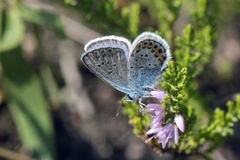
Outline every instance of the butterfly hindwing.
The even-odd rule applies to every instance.
[[[144,32],[136,38],[131,47],[130,53],[131,51],[129,62],[130,62],[129,67],[129,76],[128,74],[130,85],[134,86],[134,88],[138,88],[151,87],[161,78],[161,74],[165,68],[166,68],[168,63],[171,58],[170,50],[168,44],[159,36],[153,33],[148,32]]]

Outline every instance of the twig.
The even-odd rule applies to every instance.
[[[0,157],[5,158],[11,160],[34,160],[34,159],[28,156],[21,153],[19,153],[3,148],[0,147]]]

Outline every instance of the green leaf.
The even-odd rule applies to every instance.
[[[1,6],[0,9],[0,27],[1,25],[0,33],[1,31],[0,38],[0,53],[10,50],[20,45],[22,41],[24,34],[24,26],[21,19],[18,8],[17,7],[13,7],[7,10],[1,10]]]
[[[137,36],[138,32],[139,23],[140,21],[139,16],[140,18],[139,14],[140,16],[140,5],[137,3],[133,3],[130,8],[129,15],[129,28],[131,36],[133,36],[133,37]]]
[[[54,149],[54,132],[50,113],[50,109],[46,100],[44,96],[43,90],[40,81],[39,76],[34,73],[29,66],[25,61],[22,56],[21,51],[21,47],[16,49],[0,55],[0,61],[2,65],[3,69],[3,80],[4,88],[7,93],[7,103],[9,107],[16,126],[21,139],[24,145],[29,151],[33,153],[34,158],[44,160],[50,160],[54,159],[55,152]]]

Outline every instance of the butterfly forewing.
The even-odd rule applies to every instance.
[[[137,37],[133,43],[133,44],[131,48],[131,52],[129,62],[130,62],[129,67],[129,74],[128,74],[130,85],[139,90],[143,89],[145,87],[151,87],[161,78],[161,74],[163,71],[167,66],[167,64],[171,58],[171,56],[168,44],[159,36],[153,33],[145,32]]]
[[[128,74],[128,61],[130,42],[127,40],[121,37],[111,36],[105,36],[107,37],[99,38],[89,42],[85,47],[85,52],[82,56],[81,58],[84,64],[95,74],[100,78],[108,83],[120,91],[128,94],[132,92],[131,88],[129,87]]]

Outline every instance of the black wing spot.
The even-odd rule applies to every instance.
[[[99,53],[96,49],[95,51],[94,49],[93,54],[98,54]]]
[[[100,52],[100,53],[104,53],[105,51],[105,49],[101,49]]]
[[[158,52],[161,53],[163,52],[163,49],[161,48],[159,48]]]
[[[112,48],[108,48],[107,51],[109,52],[113,52],[113,49]]]

